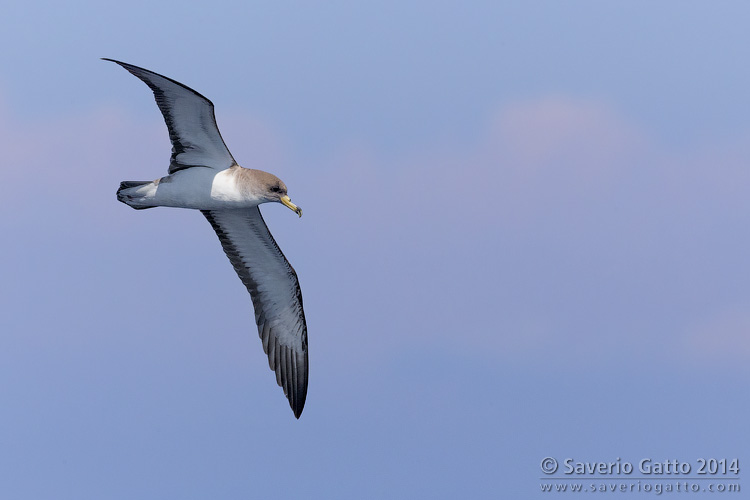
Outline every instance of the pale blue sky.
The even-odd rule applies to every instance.
[[[75,2],[13,2],[0,17],[0,199],[3,242],[0,252],[0,491],[15,499],[322,498],[541,498],[539,461],[547,456],[585,461],[747,458],[750,372],[750,98],[750,7],[744,2],[408,2],[210,2]],[[147,86],[101,56],[119,59],[173,77],[212,99],[223,136],[239,164],[278,173],[306,215],[300,220],[278,205],[263,208],[267,223],[300,276],[309,328],[311,376],[306,410],[297,422],[268,368],[252,319],[252,305],[208,225],[198,213],[169,209],[135,212],[114,199],[119,180],[153,179],[165,174],[170,153],[166,130]]]

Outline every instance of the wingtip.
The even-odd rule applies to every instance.
[[[305,403],[306,395],[307,394],[303,394],[301,401],[295,401],[296,397],[293,396],[289,398],[290,407],[292,408],[295,418],[299,419],[303,411]]]
[[[118,60],[117,60],[110,58],[102,57],[101,60],[105,61],[112,62],[119,65],[127,70],[132,72],[131,69],[136,69],[144,71],[148,71],[143,68]]]
[[[111,62],[112,62],[126,68],[127,66],[131,66],[121,61],[109,58],[103,57],[99,59],[104,61]]]

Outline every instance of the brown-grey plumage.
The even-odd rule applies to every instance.
[[[298,276],[279,248],[262,218],[258,205],[267,202],[280,202],[301,216],[302,212],[289,198],[286,185],[271,173],[239,167],[224,143],[215,121],[213,104],[205,97],[180,83],[142,68],[106,58],[122,66],[149,86],[164,117],[173,147],[168,176],[152,181],[123,181],[117,192],[118,200],[136,209],[166,206],[198,209],[203,213],[217,234],[225,252],[252,299],[257,327],[271,369],[275,371],[277,383],[282,387],[295,416],[299,419],[305,403],[308,383],[307,331]]]

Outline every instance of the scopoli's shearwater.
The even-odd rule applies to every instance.
[[[303,212],[288,198],[286,185],[274,175],[263,171],[244,168],[238,165],[224,143],[216,124],[213,105],[208,99],[181,83],[139,67],[105,58],[120,65],[147,84],[151,89],[165,120],[173,148],[168,175],[154,181],[123,181],[117,192],[118,200],[136,209],[143,209],[161,206],[188,208],[200,210],[215,230],[226,254],[251,296],[260,337],[271,369],[275,371],[277,383],[283,388],[295,416],[299,419],[305,403],[308,381],[307,329],[303,309],[301,291],[296,273],[279,248],[263,220],[258,205],[267,202],[280,202],[301,216]]]

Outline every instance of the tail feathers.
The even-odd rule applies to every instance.
[[[149,208],[153,208],[157,205],[150,205],[140,204],[139,201],[140,196],[136,193],[127,193],[123,191],[133,188],[135,188],[153,183],[150,181],[122,181],[119,188],[116,193],[118,201],[122,202],[135,209],[140,210]]]
[[[124,189],[141,186],[147,184],[148,184],[152,181],[122,181],[119,188],[117,192],[118,194]]]

